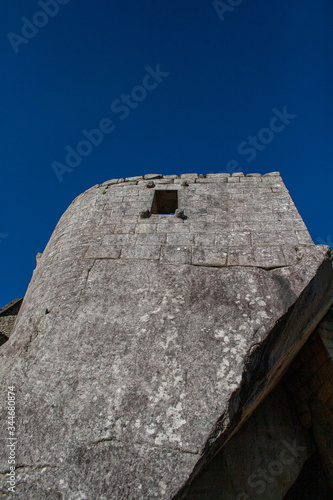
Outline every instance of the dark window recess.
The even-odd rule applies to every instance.
[[[156,190],[154,196],[151,212],[153,214],[175,214],[175,212],[178,207],[178,190]]]

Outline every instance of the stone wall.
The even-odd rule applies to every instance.
[[[318,329],[311,337],[292,364],[288,374],[287,385],[292,395],[303,426],[307,428],[312,428],[321,458],[332,489],[333,491],[333,362],[319,334],[322,327],[319,325]]]
[[[51,498],[98,498],[102,500],[139,499],[170,499],[182,494],[188,483],[237,432],[274,387],[332,303],[332,256],[329,247],[314,245],[285,187],[277,174],[244,177],[238,176],[150,176],[112,181],[91,188],[76,199],[62,217],[36,267],[11,337],[0,349],[0,374],[4,386],[15,385],[18,404],[18,431],[17,494],[26,500],[45,500]],[[160,189],[177,189],[179,208],[184,210],[184,218],[158,214],[142,219],[140,213],[151,209],[155,192]],[[4,489],[8,470],[5,429],[0,434],[0,491]],[[193,258],[201,250],[205,257],[199,262]],[[0,406],[7,404],[4,391],[0,396]],[[238,251],[239,260],[232,260]]]
[[[0,346],[9,338],[12,331],[13,330],[17,315],[21,306],[23,299],[16,299],[2,308],[0,310]]]
[[[332,306],[330,310],[328,313],[321,323],[320,324],[320,328],[318,331],[325,346],[332,360],[333,360],[333,308]]]
[[[270,269],[295,264],[302,258],[302,247],[314,244],[279,174],[274,172],[262,176],[258,174],[220,174],[168,176],[150,175],[111,180],[88,190],[77,198],[61,219],[59,229],[54,232],[51,241],[74,236],[79,227],[77,239],[82,245],[81,257],[87,259],[139,259],[159,261],[166,264],[187,264],[209,266],[252,266]],[[140,213],[151,209],[155,190],[178,190],[178,207],[184,211],[184,219],[169,215],[154,214],[147,218],[141,218]],[[65,247],[62,258],[66,258]]]

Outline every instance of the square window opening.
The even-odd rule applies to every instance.
[[[175,212],[178,207],[178,190],[155,190],[151,211],[152,214],[175,214]]]

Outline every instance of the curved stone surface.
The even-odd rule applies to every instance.
[[[169,499],[178,494],[193,473],[222,443],[221,438],[234,430],[255,407],[272,386],[327,310],[332,296],[332,264],[329,248],[314,245],[279,176],[253,177],[211,177],[185,176],[175,178],[154,176],[155,189],[145,187],[149,180],[110,181],[90,189],[75,200],[60,220],[35,270],[10,340],[0,350],[0,369],[4,387],[15,385],[17,402],[17,492],[20,498],[37,500],[42,499]],[[186,219],[156,214],[147,219],[140,219],[140,211],[150,209],[155,190],[178,189],[178,207],[184,210]],[[7,449],[1,446],[1,498],[6,498]],[[258,365],[258,347],[264,351],[265,366]],[[311,299],[313,310],[305,311]],[[185,178],[189,186],[180,185]]]

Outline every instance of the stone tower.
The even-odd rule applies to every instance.
[[[304,476],[319,478],[315,485],[324,499],[333,483],[332,457],[332,415],[333,409],[332,360],[327,349],[332,330],[331,314],[333,277],[330,247],[315,246],[278,172],[260,174],[154,175],[113,180],[93,187],[75,199],[57,225],[33,275],[10,339],[0,348],[2,385],[1,404],[6,407],[7,387],[15,387],[17,445],[13,478],[17,497],[25,500],[138,499],[273,499],[292,498],[292,489],[302,492]],[[8,460],[6,422],[2,423],[0,498],[7,498]],[[320,336],[324,330],[326,345]]]

